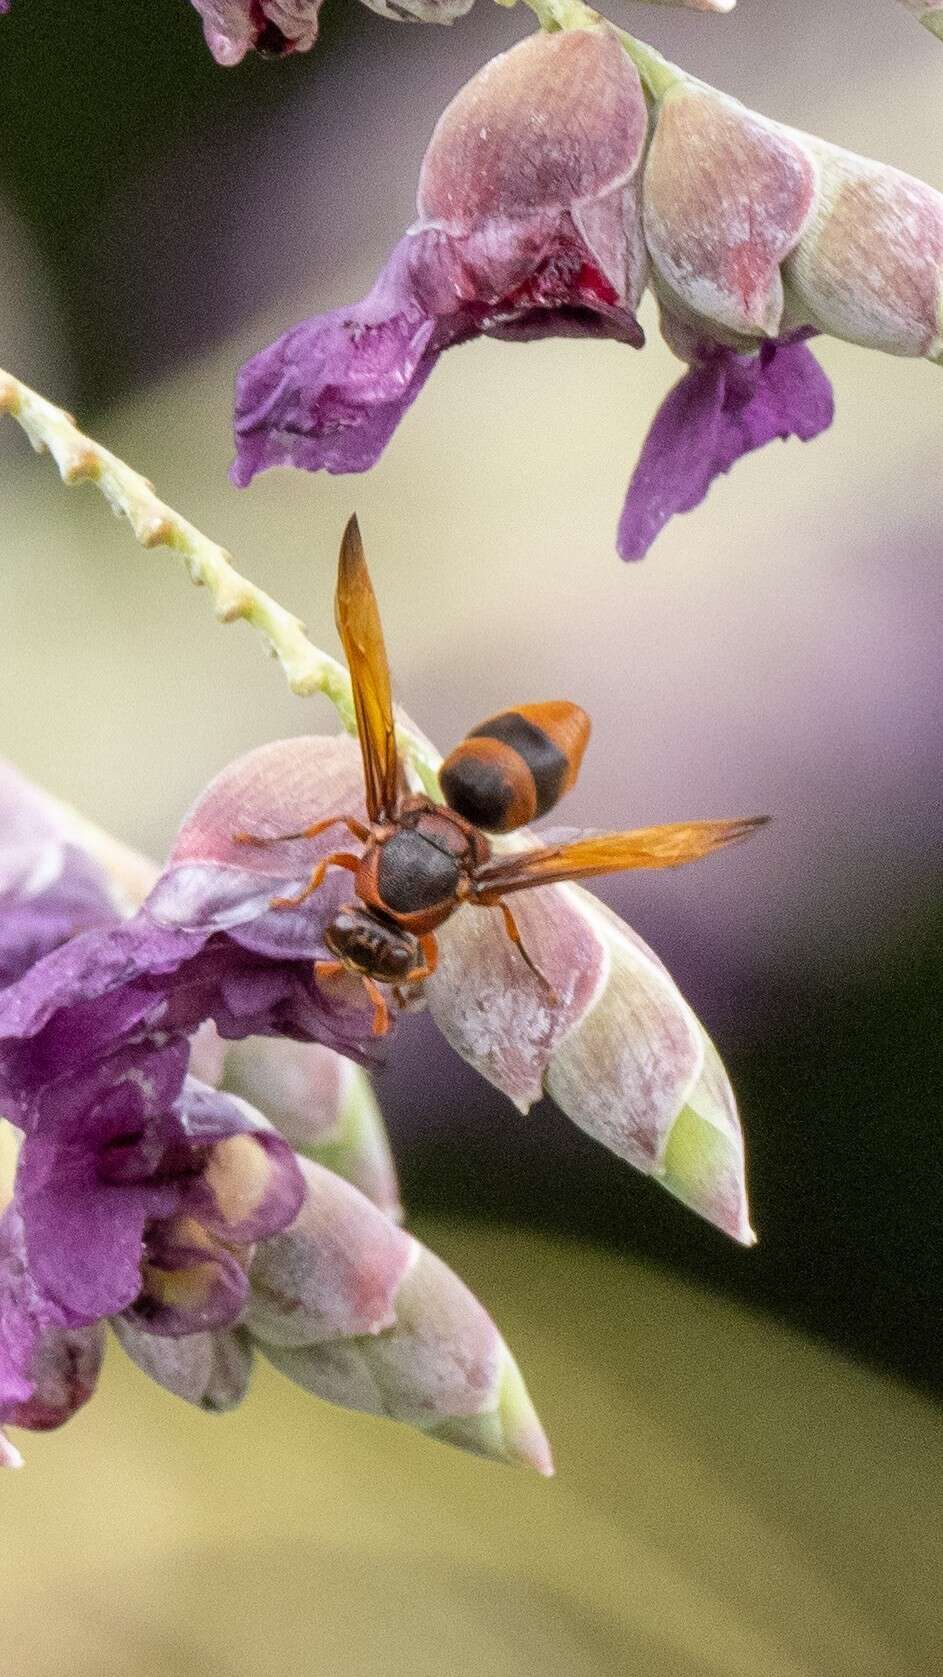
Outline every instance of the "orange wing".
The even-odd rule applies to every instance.
[[[389,669],[378,606],[368,572],[357,520],[353,515],[345,529],[340,553],[335,601],[335,618],[350,672],[360,745],[363,759],[367,811],[372,822],[392,814],[398,800],[399,766],[396,749]]]
[[[671,824],[624,832],[591,834],[559,845],[500,856],[483,865],[474,875],[475,900],[486,905],[494,904],[504,895],[545,884],[640,868],[668,868],[694,861],[718,849],[749,836],[768,819],[763,817],[729,821],[709,821]]]

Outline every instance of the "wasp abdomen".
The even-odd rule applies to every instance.
[[[439,779],[448,805],[472,824],[492,832],[509,832],[547,813],[575,782],[590,731],[590,721],[584,710],[566,700],[518,707],[499,714],[476,727],[444,762]]]

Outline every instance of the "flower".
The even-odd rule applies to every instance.
[[[236,1034],[260,1025],[330,1033],[289,956],[287,980],[250,950],[209,948],[205,938],[162,941],[143,912],[120,922],[102,866],[62,836],[84,830],[12,771],[0,768],[0,898],[10,961],[22,974],[0,994],[5,1023],[3,1107],[22,1132],[11,1196],[0,1216],[0,1424],[41,1430],[64,1423],[94,1392],[108,1323],[134,1361],[168,1391],[210,1410],[229,1408],[246,1393],[256,1348],[305,1386],[341,1403],[387,1415],[479,1453],[552,1471],[547,1444],[511,1354],[485,1310],[446,1267],[395,1225],[399,1197],[379,1114],[358,1070],[317,1044],[242,1044],[232,1078],[272,1094],[295,1147],[243,1098],[205,1085],[189,1072],[194,1063],[224,1071],[208,1018]],[[127,856],[96,840],[94,848],[127,879]],[[358,1178],[380,1203],[317,1161],[319,1155]],[[0,1429],[0,1466],[19,1465],[19,1454]]]
[[[308,50],[316,43],[321,0],[192,0],[202,20],[206,42],[217,62],[228,67],[237,65],[251,49],[274,57]]]
[[[397,247],[364,302],[302,323],[244,366],[237,382],[235,483],[246,486],[257,472],[279,463],[338,472],[367,470],[374,463],[445,349],[480,335],[527,340],[552,334],[611,337],[639,348],[644,340],[634,313],[646,278],[637,192],[648,118],[639,76],[610,28],[604,27],[533,36],[491,62],[462,90],[440,119],[423,162],[418,195],[419,220]]]
[[[640,558],[671,516],[699,504],[715,477],[773,438],[811,440],[832,422],[829,382],[805,342],[820,331],[893,354],[943,359],[943,195],[899,171],[782,126],[670,68],[649,114],[635,68],[612,30],[603,25],[536,35],[484,67],[441,116],[421,168],[417,222],[396,247],[372,290],[360,304],[303,322],[245,364],[236,383],[234,481],[243,487],[260,471],[279,463],[343,473],[372,467],[444,350],[478,335],[523,339],[549,335],[614,338],[637,348],[644,343],[635,312],[646,284],[659,301],[663,334],[690,369],[659,410],[631,482],[616,545],[623,558]]]
[[[192,0],[203,21],[205,39],[216,61],[227,67],[237,65],[251,49],[270,57],[311,50],[317,38],[320,8],[324,0]],[[377,0],[362,0],[374,11],[394,21],[408,20],[449,23],[469,10],[474,0]],[[4,0],[0,0],[0,10],[5,9]]]

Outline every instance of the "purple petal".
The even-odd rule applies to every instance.
[[[129,1182],[121,1179],[121,1143],[126,1136],[150,1137],[155,1147],[151,1170],[159,1163],[172,1107],[181,1089],[188,1056],[187,1044],[181,1041],[162,1049],[130,1049],[90,1073],[40,1091],[18,1165],[15,1200],[23,1222],[25,1253],[34,1283],[68,1326],[80,1326],[114,1314],[129,1305],[139,1291],[142,1240],[147,1222],[174,1214],[180,1188],[162,1177]],[[117,1147],[120,1175],[109,1178],[100,1167],[110,1147]]]
[[[96,1326],[69,1330],[37,1289],[27,1261],[21,1220],[15,1208],[10,1206],[0,1219],[0,1421],[35,1430],[47,1430],[63,1423],[93,1394],[102,1355],[102,1334]]]
[[[736,460],[774,439],[795,436],[806,442],[828,427],[834,412],[831,388],[826,375],[804,343],[765,344],[756,356],[749,357],[721,349],[690,369],[671,391],[655,417],[631,481],[619,525],[616,547],[623,560],[642,558],[672,515],[692,509],[703,500],[715,477],[730,470]]]
[[[237,379],[235,417],[237,456],[230,475],[237,485],[244,488],[258,472],[276,465],[291,465],[312,471],[324,468],[332,473],[366,471],[376,462],[403,415],[420,391],[444,346],[433,319],[418,298],[412,277],[413,239],[407,234],[397,245],[371,292],[360,304],[312,318],[289,331],[242,367]]]
[[[255,49],[272,57],[310,50],[317,38],[319,10],[323,0],[192,0],[202,19],[206,42],[217,62],[226,67],[236,66],[249,50]]]
[[[7,763],[0,761],[0,988],[11,983],[49,951],[87,928],[111,924],[117,919],[117,911],[103,870],[69,838],[64,816],[50,800]]]

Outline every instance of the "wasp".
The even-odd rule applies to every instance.
[[[297,906],[317,891],[331,867],[350,871],[356,899],[339,910],[323,935],[331,958],[315,963],[316,977],[331,977],[346,969],[360,977],[374,1007],[373,1034],[384,1035],[390,1026],[390,1007],[378,985],[391,986],[399,1006],[405,1005],[404,988],[428,979],[437,967],[436,930],[463,906],[499,909],[507,933],[530,970],[549,991],[549,983],[528,955],[507,897],[534,887],[639,868],[667,868],[690,862],[752,833],[766,818],[679,823],[621,832],[585,833],[547,846],[497,853],[488,834],[509,834],[548,812],[575,782],[590,733],[590,718],[569,700],[523,705],[502,712],[475,727],[443,762],[439,778],[445,806],[408,790],[397,750],[389,668],[378,606],[367,567],[356,516],[349,521],[341,544],[334,615],[348,663],[365,781],[367,822],[340,812],[297,832],[272,838],[237,833],[238,842],[264,844],[319,835],[342,825],[362,847],[360,854],[338,849],[318,862],[300,895],[273,899],[273,907]]]

